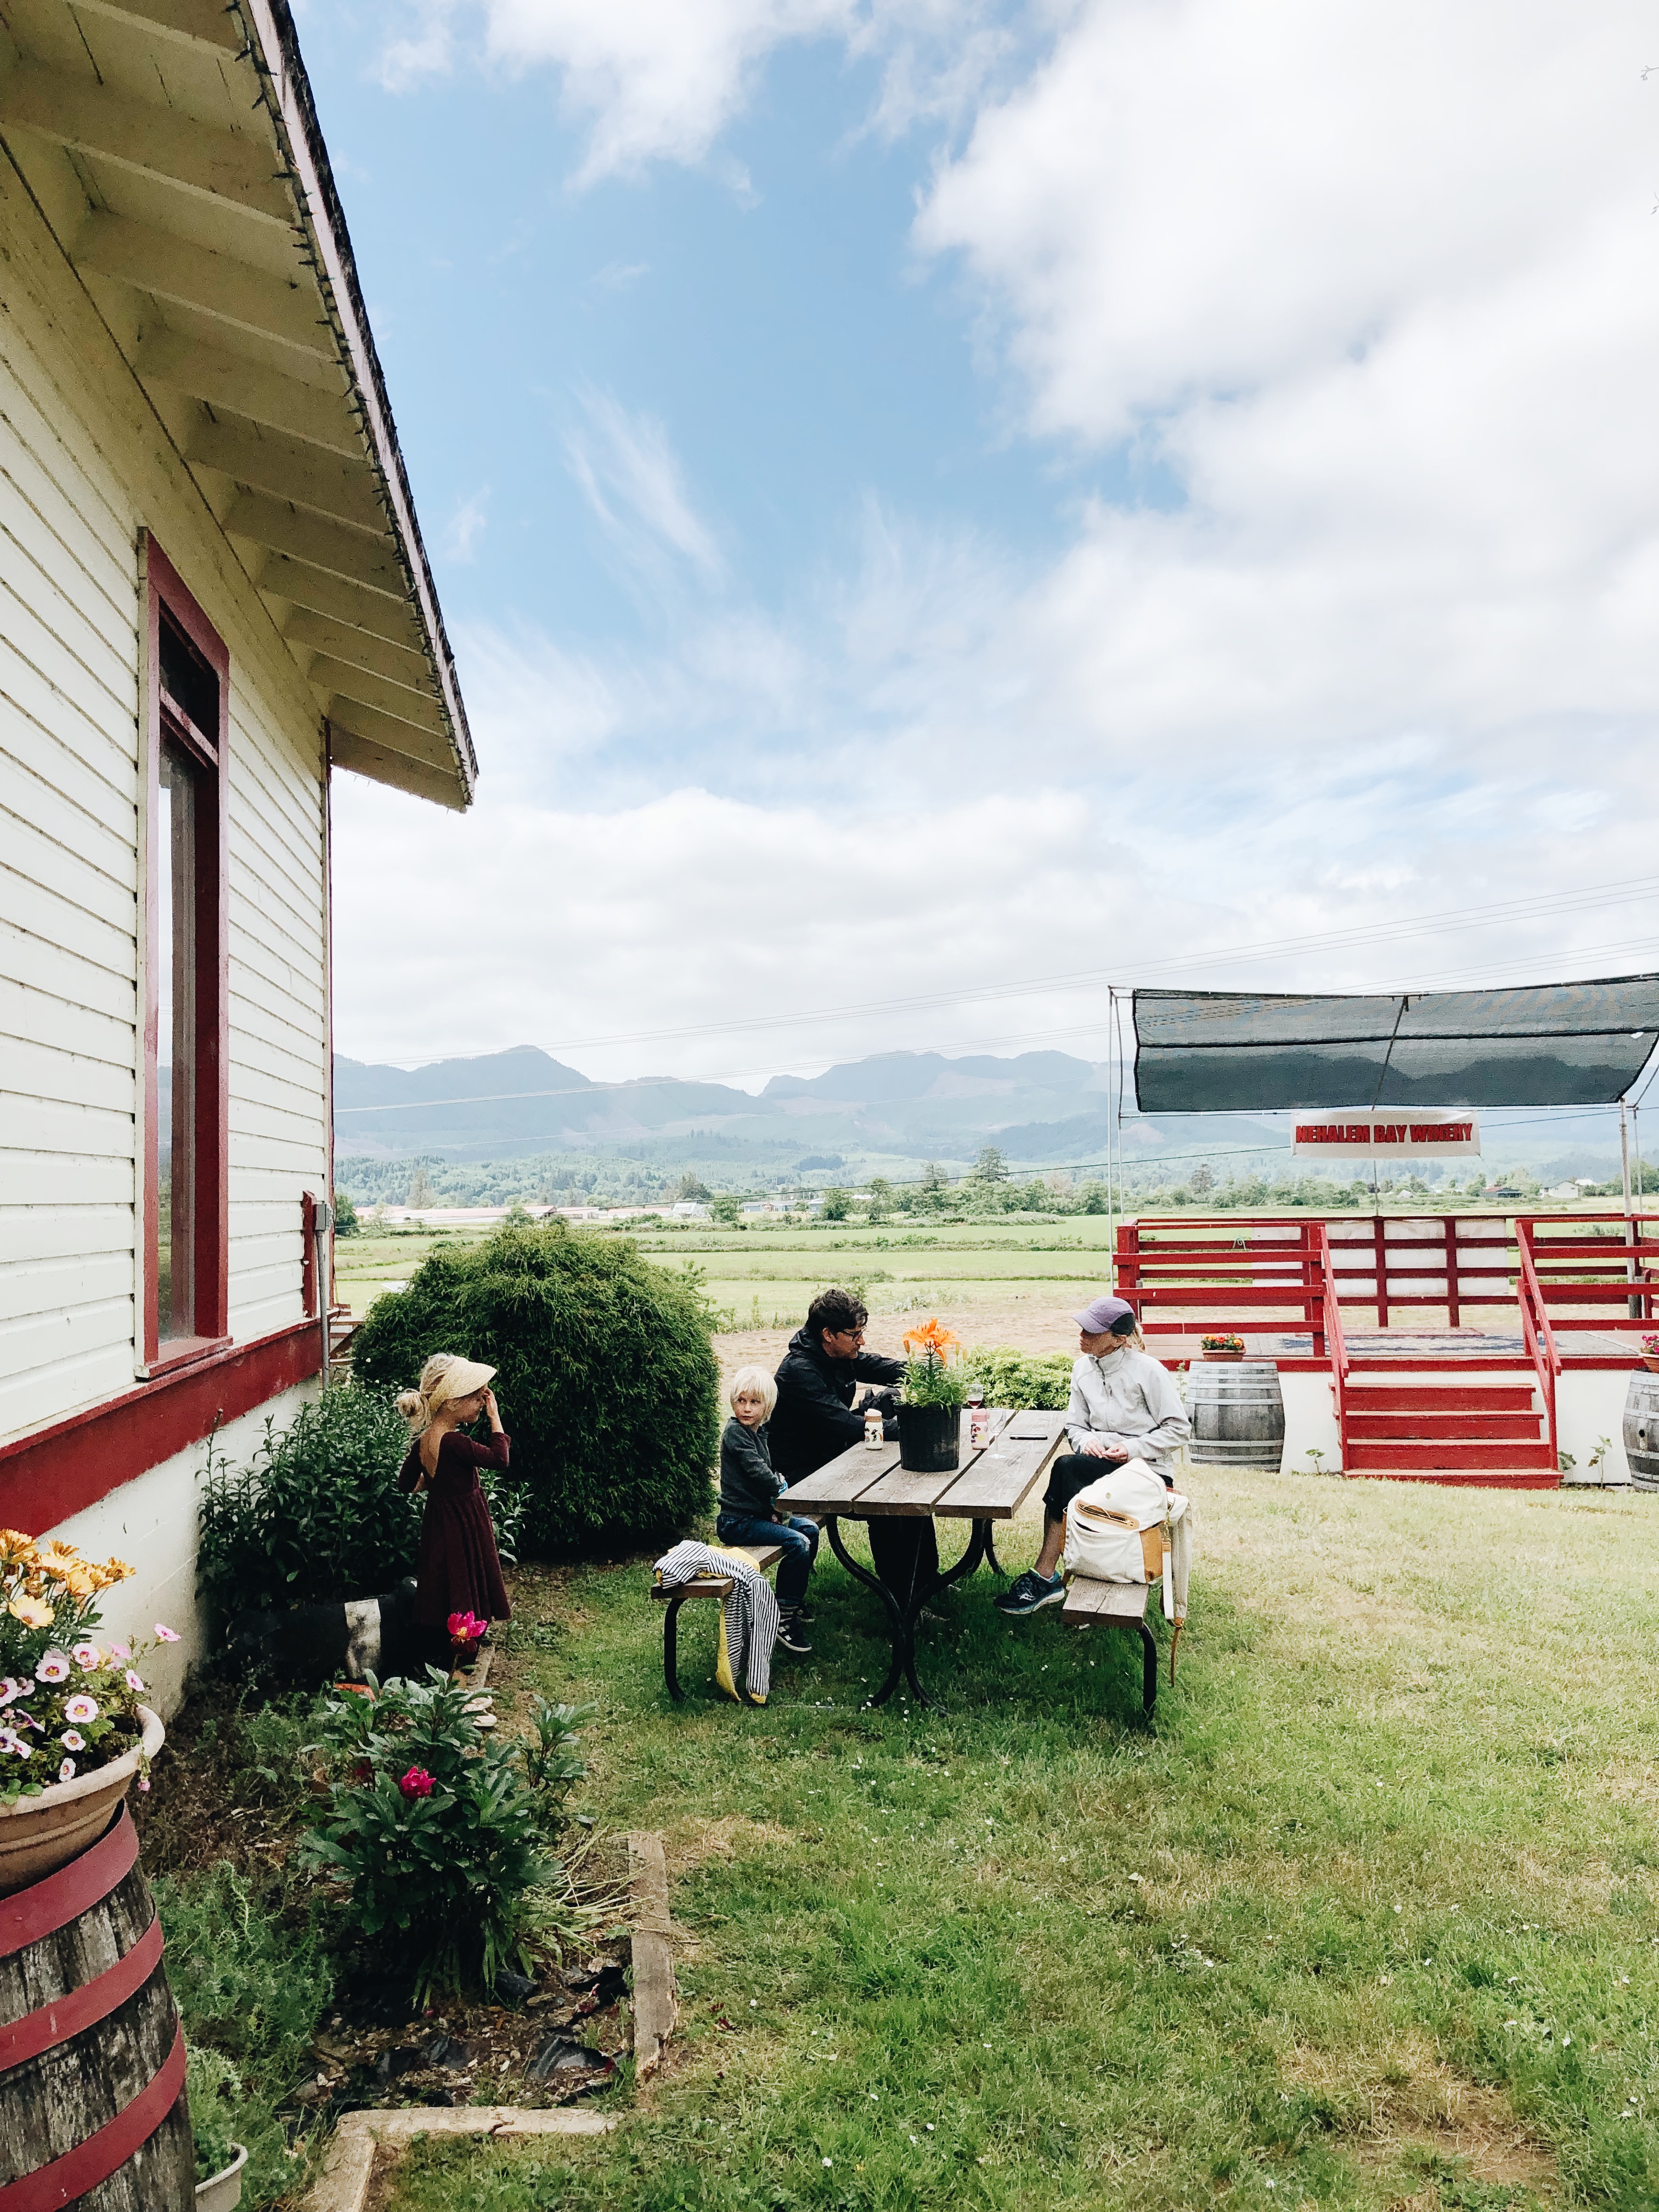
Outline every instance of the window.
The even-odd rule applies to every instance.
[[[226,932],[223,862],[228,660],[220,640],[153,540],[145,546],[148,628],[146,702],[149,807],[145,882],[146,979],[145,1062],[146,1118],[144,1305],[141,1370],[151,1373],[207,1352],[226,1341],[228,1296]]]

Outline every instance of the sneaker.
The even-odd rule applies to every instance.
[[[812,1649],[798,1612],[793,1610],[781,1613],[776,1642],[782,1649],[794,1656],[809,1656]]]
[[[1058,1573],[1046,1580],[1034,1570],[1028,1570],[1020,1574],[1007,1591],[996,1596],[993,1601],[997,1609],[1012,1615],[1026,1615],[1049,1605],[1063,1603],[1065,1590],[1063,1577]]]

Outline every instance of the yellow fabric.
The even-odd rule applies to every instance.
[[[715,1679],[717,1686],[735,1702],[761,1705],[766,1702],[765,1698],[741,1696],[735,1683],[729,1655],[725,1605],[722,1601],[719,1609],[717,1659]]]

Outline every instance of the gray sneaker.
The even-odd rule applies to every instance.
[[[1009,1615],[1026,1615],[1049,1605],[1062,1603],[1065,1595],[1063,1577],[1057,1572],[1052,1578],[1044,1578],[1034,1570],[1028,1570],[1020,1574],[1007,1590],[993,1600],[996,1608]]]

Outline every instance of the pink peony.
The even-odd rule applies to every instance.
[[[44,1653],[34,1671],[36,1680],[42,1683],[58,1683],[68,1679],[70,1672],[70,1662],[64,1652],[50,1648]]]
[[[65,1748],[71,1752],[81,1752],[86,1747],[85,1739],[73,1728],[64,1730],[59,1740]]]
[[[430,1796],[434,1786],[433,1776],[425,1770],[411,1766],[400,1779],[398,1785],[400,1790],[406,1799],[425,1798]]]
[[[181,1640],[179,1633],[162,1624],[157,1622],[155,1626],[155,1632],[159,1640],[167,1644],[173,1644]]]
[[[74,1778],[76,1770],[74,1759],[67,1757],[61,1763],[58,1771],[58,1782],[67,1783]]]
[[[489,1624],[467,1610],[453,1613],[447,1618],[447,1630],[453,1643],[459,1645],[477,1641],[486,1632]]]
[[[145,1686],[141,1678],[134,1669],[128,1668],[124,1677],[127,1688],[136,1692],[143,1691]]]
[[[88,1695],[80,1693],[67,1699],[64,1707],[64,1717],[72,1723],[88,1723],[99,1717],[100,1708],[96,1701]]]
[[[103,1664],[103,1656],[96,1645],[88,1642],[82,1642],[72,1646],[71,1656],[83,1671],[91,1671]]]

